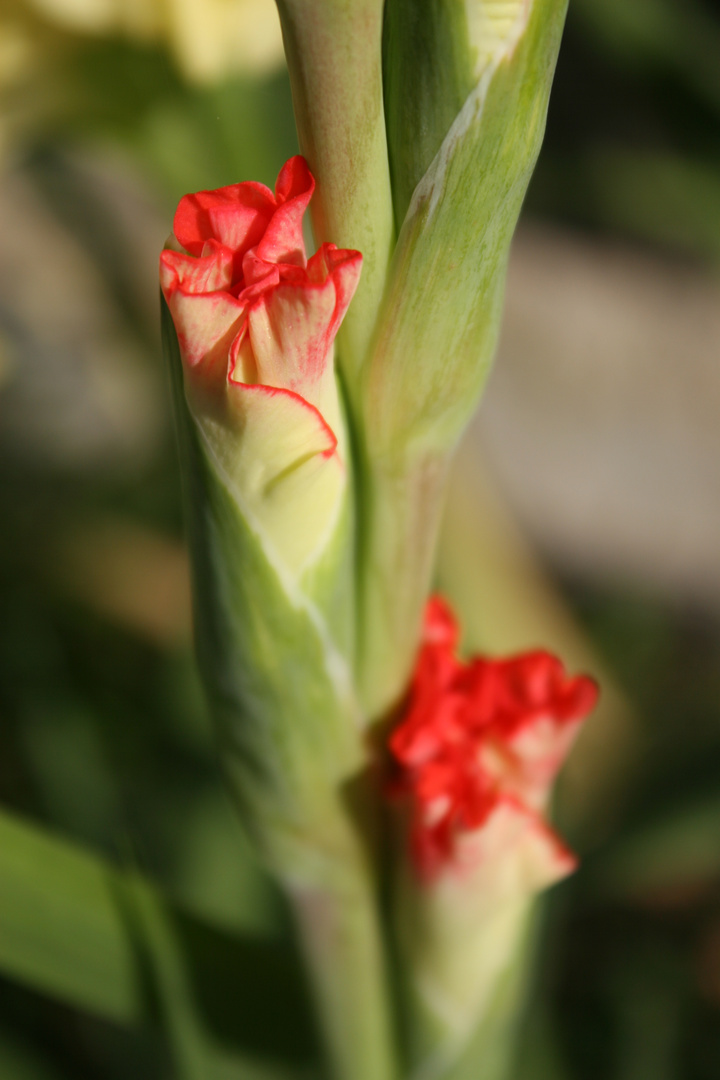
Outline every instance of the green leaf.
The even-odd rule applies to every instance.
[[[124,1024],[137,1024],[148,1015],[149,1009],[131,937],[125,925],[121,906],[119,877],[108,864],[5,813],[0,818],[0,966],[5,974],[69,1003]]]
[[[474,407],[496,345],[507,258],[518,215],[543,137],[548,102],[565,16],[566,0],[533,0],[527,25],[518,42],[499,63],[484,70],[415,191],[399,237],[388,295],[369,372],[366,410],[370,444],[376,457],[416,451],[421,446],[451,446]]]
[[[0,813],[0,969],[5,975],[65,1003],[126,1026],[155,1023],[164,1008],[157,1005],[159,987],[152,957],[159,944],[148,942],[147,927],[138,916],[137,893],[173,927],[203,1028],[210,1033],[211,1041],[228,1047],[225,1057],[233,1057],[235,1047],[273,1063],[308,1064],[314,1057],[313,1025],[299,961],[287,943],[256,937],[232,936],[186,915],[133,873],[122,872],[101,859],[7,813]]]

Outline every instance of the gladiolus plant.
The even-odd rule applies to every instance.
[[[495,348],[509,245],[540,143],[565,10],[565,0],[450,0],[442,5],[405,0],[278,0],[302,152],[283,166],[273,191],[251,180],[183,197],[160,265],[165,345],[174,380],[194,577],[196,647],[229,783],[257,849],[290,898],[313,986],[332,1075],[340,1080],[511,1078],[510,1016],[517,1011],[534,895],[572,871],[575,861],[547,820],[552,783],[597,695],[591,679],[567,675],[560,661],[542,649],[511,658],[458,657],[458,622],[444,600],[429,597],[445,479],[452,453],[481,392]],[[307,252],[302,218],[310,208],[318,248]]]

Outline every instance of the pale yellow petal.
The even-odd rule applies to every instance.
[[[168,0],[166,30],[181,68],[190,79],[200,82],[211,82],[234,73],[260,74],[281,65],[283,56],[282,40],[277,12],[274,0]]]

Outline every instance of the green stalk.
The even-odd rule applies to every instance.
[[[387,995],[379,990],[385,962],[379,938],[375,912],[368,902],[369,883],[358,875],[354,883],[345,873],[345,881],[336,889],[290,889],[290,895],[324,1031],[333,1076],[341,1080],[391,1080],[400,1076],[393,1043],[392,1016]]]
[[[431,581],[448,465],[446,455],[429,453],[423,456],[380,459],[373,456],[367,469],[365,519],[367,532],[364,538],[361,587],[358,662],[359,693],[367,716],[374,719],[384,719],[402,698],[414,665],[422,613]]]
[[[367,765],[360,716],[345,658],[334,643],[323,614],[276,565],[204,442],[185,400],[177,340],[167,307],[163,305],[164,346],[172,373],[183,469],[189,545],[192,556],[196,653],[219,738],[221,760],[240,811],[262,857],[286,891],[294,908],[320,1010],[320,1022],[335,1080],[396,1080],[386,975],[367,817],[348,794],[357,794]]]
[[[300,145],[319,186],[311,205],[316,239],[362,251],[364,261],[360,284],[338,336],[339,356],[352,407],[356,403],[359,372],[368,352],[385,287],[394,241],[393,211],[385,128],[382,80],[382,42],[383,0],[277,0],[289,69]]]

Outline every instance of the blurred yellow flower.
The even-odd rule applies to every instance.
[[[183,74],[194,82],[211,82],[235,73],[261,74],[276,67],[282,62],[283,52],[279,22],[274,0],[24,0],[15,12],[24,12],[31,22],[34,15],[47,24],[72,33],[108,36],[117,35],[141,41],[165,41],[173,53]],[[0,54],[0,66],[6,62]]]
[[[208,84],[236,74],[260,76],[279,67],[284,59],[279,21],[274,0],[0,0],[0,159],[6,159],[9,150],[37,120],[56,109],[63,96],[63,88],[53,76],[57,62],[84,37],[120,37],[140,43],[163,43],[174,57],[181,74],[191,83]]]
[[[161,33],[166,36],[181,68],[188,78],[199,81],[211,81],[233,73],[261,74],[277,67],[283,62],[283,45],[275,0],[169,0],[164,3],[160,0],[159,5],[164,17]],[[138,0],[115,0],[119,7],[134,7]]]
[[[42,68],[47,51],[48,38],[55,36],[26,10],[10,0],[6,0],[0,7],[0,157],[4,157],[18,130],[22,130],[38,110],[37,89],[33,83],[33,73]]]

